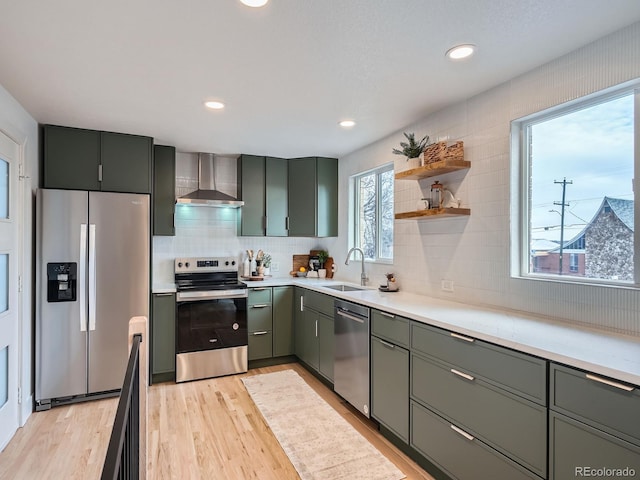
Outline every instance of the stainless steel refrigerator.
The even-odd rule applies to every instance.
[[[128,358],[128,323],[131,317],[149,314],[150,223],[149,196],[136,194],[39,189],[36,196],[36,251],[36,319],[35,392],[36,410],[45,410],[55,405],[116,394],[122,385]]]

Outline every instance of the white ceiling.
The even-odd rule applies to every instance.
[[[236,0],[0,0],[0,82],[38,122],[148,135],[184,151],[209,151],[217,153],[251,153],[287,157],[318,155],[340,157],[415,122],[450,103],[465,99],[640,19],[640,0],[272,0],[262,10],[245,7]],[[460,43],[476,43],[478,53],[468,61],[453,63],[443,57],[447,48]],[[221,99],[228,105],[223,111],[206,110],[202,103],[209,99]],[[356,119],[357,126],[347,131],[336,124],[344,118]]]

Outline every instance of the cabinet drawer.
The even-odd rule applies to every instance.
[[[269,287],[259,287],[255,288],[248,288],[248,305],[263,304],[271,304],[272,300],[272,289]]]
[[[561,480],[582,477],[611,478],[636,477],[628,473],[624,475],[624,469],[635,470],[636,476],[640,470],[640,448],[625,441],[562,415],[551,411],[549,422],[550,442],[549,447],[549,480]],[[620,473],[608,473],[599,474],[594,471],[603,468],[615,470],[620,469]],[[585,470],[592,469],[590,473]]]
[[[547,412],[546,408],[496,387],[451,365],[447,365],[414,355],[411,356],[411,393],[414,398],[424,403],[436,412],[460,426],[509,457],[540,475],[544,475],[546,471]]]
[[[308,307],[313,309],[326,315],[333,317],[334,313],[334,297],[324,294],[316,292],[309,290],[305,290],[304,297],[304,308]]]
[[[638,388],[597,375],[593,375],[586,372],[552,363],[550,371],[550,396],[551,408],[571,416],[640,446],[640,392]]]
[[[250,305],[248,308],[247,320],[249,333],[262,330],[272,331],[272,308],[270,304],[257,304],[255,305]]]
[[[547,403],[546,386],[546,361],[541,359],[454,333],[420,324],[412,323],[412,331],[411,346],[415,350],[430,356],[458,366],[475,376],[481,376],[490,383],[494,383],[508,390],[523,396],[543,405]]]
[[[519,480],[532,479],[541,480],[539,477],[523,468],[467,433],[468,438],[459,433],[453,427],[459,428],[418,404],[411,401],[411,446],[435,464],[454,479],[463,480],[489,479],[494,480]]]
[[[371,332],[380,337],[389,340],[394,343],[408,348],[410,343],[410,324],[408,319],[392,314],[376,310],[372,310],[371,323]]]
[[[257,332],[249,333],[248,340],[248,360],[254,360],[268,358],[272,358],[272,332],[259,331]]]
[[[375,337],[371,337],[371,415],[392,431],[408,444],[409,436],[409,353],[405,349]]]

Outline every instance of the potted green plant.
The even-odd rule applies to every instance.
[[[272,258],[270,254],[266,253],[263,253],[262,262],[264,269],[263,275],[270,275],[270,270],[271,262]]]
[[[420,165],[420,156],[428,145],[429,139],[429,135],[425,135],[420,141],[416,141],[415,134],[413,133],[408,133],[404,132],[404,135],[407,140],[406,142],[400,142],[400,148],[393,148],[392,153],[405,156],[406,158],[406,168],[414,168]]]
[[[318,252],[318,258],[319,266],[318,275],[321,279],[326,277],[326,273],[325,264],[329,256],[327,251],[323,250],[322,250]]]

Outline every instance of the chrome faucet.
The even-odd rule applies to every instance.
[[[365,272],[365,256],[363,250],[357,247],[354,247],[349,250],[347,257],[345,261],[345,265],[349,265],[349,263],[350,257],[353,251],[357,251],[360,252],[361,256],[362,265],[361,278],[361,286],[366,286],[366,284],[368,280],[368,278]]]

